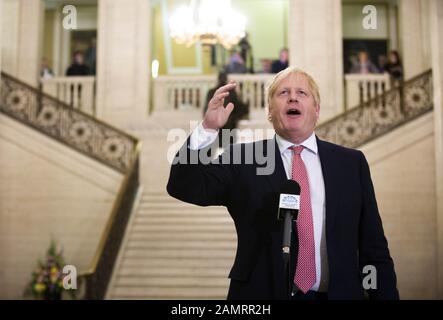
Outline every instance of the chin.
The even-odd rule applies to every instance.
[[[287,132],[287,133],[292,135],[293,134],[300,134],[301,132],[301,128],[297,126],[288,126],[285,128],[285,132]]]

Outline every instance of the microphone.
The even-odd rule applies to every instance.
[[[280,194],[279,201],[279,206],[277,219],[284,220],[284,227],[282,247],[284,257],[285,261],[289,260],[289,256],[290,252],[291,242],[292,220],[297,221],[300,205],[300,187],[299,183],[293,180],[287,180],[283,186]]]

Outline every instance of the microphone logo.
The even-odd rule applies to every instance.
[[[279,206],[281,209],[298,210],[299,210],[300,206],[300,197],[299,195],[291,194],[280,194],[280,197]]]

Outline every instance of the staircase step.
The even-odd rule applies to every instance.
[[[226,277],[157,277],[119,277],[116,281],[116,287],[120,288],[124,287],[133,288],[154,287],[161,288],[175,288],[179,287],[202,288],[217,288],[215,287],[227,288],[229,285],[229,279]]]
[[[226,233],[212,233],[208,232],[206,233],[202,232],[198,233],[188,232],[183,233],[130,233],[128,240],[131,241],[154,241],[152,242],[161,241],[177,240],[180,241],[237,241],[237,237],[234,232]]]
[[[229,212],[217,212],[197,211],[193,210],[193,211],[182,210],[175,209],[175,210],[165,211],[167,210],[155,211],[140,210],[134,215],[138,218],[144,218],[148,219],[152,217],[169,217],[173,219],[183,217],[204,217],[225,218],[230,217]]]
[[[202,213],[209,214],[228,214],[228,210],[224,208],[220,208],[208,207],[205,208],[201,207],[196,208],[181,206],[166,206],[162,207],[139,207],[137,212],[146,213],[197,213],[204,214]]]
[[[152,202],[140,203],[139,208],[140,209],[165,209],[163,208],[171,209],[169,208],[176,209],[186,209],[192,211],[198,211],[202,210],[207,211],[227,211],[226,207],[220,206],[199,206],[191,204],[180,202],[165,201],[163,202]]]
[[[125,267],[120,269],[118,273],[118,277],[162,277],[187,277],[191,276],[204,277],[227,277],[229,273],[229,267],[215,267],[217,266],[209,267],[183,266],[184,265],[174,266],[171,262],[169,265],[165,265],[161,267],[138,268],[130,267]]]
[[[132,259],[157,258],[185,258],[206,259],[210,259],[215,257],[222,258],[233,258],[235,254],[235,249],[213,249],[209,248],[203,249],[191,249],[193,248],[185,249],[177,249],[161,248],[157,249],[155,248],[147,250],[139,249],[133,249],[125,248],[124,258],[127,259],[134,258]]]
[[[184,209],[174,208],[167,208],[163,209],[140,209],[136,214],[137,217],[148,216],[146,217],[156,216],[160,216],[164,217],[171,216],[189,216],[202,217],[206,216],[211,217],[230,217],[230,215],[227,211],[195,210]]]
[[[121,271],[130,268],[140,270],[145,269],[161,267],[167,266],[173,264],[178,265],[182,267],[188,267],[201,268],[205,267],[210,268],[230,268],[234,262],[234,258],[232,257],[227,258],[223,257],[214,257],[210,259],[196,259],[188,257],[161,257],[163,258],[149,259],[151,258],[141,259],[126,259],[122,262],[121,267]]]
[[[153,191],[145,192],[143,193],[143,197],[158,196],[165,196],[170,197],[170,196],[167,192],[166,187],[165,189],[157,192],[158,191]]]
[[[225,215],[225,217],[205,217],[207,216],[199,217],[190,217],[186,216],[182,217],[170,217],[167,215],[162,216],[152,217],[145,216],[147,217],[136,217],[134,223],[138,226],[147,225],[163,225],[167,224],[174,225],[216,225],[214,224],[220,225],[227,224],[231,226],[232,220],[229,216]]]
[[[126,249],[141,249],[145,250],[162,248],[169,249],[207,249],[228,249],[235,250],[237,244],[236,240],[226,241],[227,240],[222,241],[218,240],[212,241],[190,241],[174,240],[152,241],[147,242],[145,241],[134,241],[130,240],[127,245]]]
[[[223,233],[230,232],[235,232],[234,224],[224,223],[226,224],[217,223],[219,224],[203,225],[134,225],[131,232],[153,232],[151,233],[176,232],[178,233],[183,232],[214,232],[218,233],[219,232]]]
[[[166,193],[166,191],[163,193],[144,193],[142,196],[141,201],[142,203],[148,200],[167,200],[180,201]]]

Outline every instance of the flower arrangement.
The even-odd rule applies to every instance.
[[[63,257],[63,251],[61,248],[57,248],[55,241],[52,240],[46,256],[46,260],[44,263],[39,259],[37,268],[32,272],[32,279],[24,295],[32,295],[35,299],[56,300],[60,300],[63,290],[63,266],[65,265]]]

